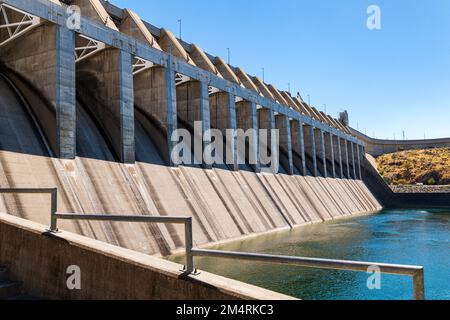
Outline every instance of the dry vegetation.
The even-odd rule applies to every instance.
[[[406,151],[383,155],[377,158],[377,165],[380,173],[388,184],[399,185],[409,185],[421,183],[428,185],[450,185],[450,148],[441,148],[437,149],[433,149]]]

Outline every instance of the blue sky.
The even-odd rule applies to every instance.
[[[132,9],[144,19],[157,26],[170,29],[178,36],[178,20],[182,18],[182,36],[185,41],[197,44],[213,55],[227,57],[227,48],[231,48],[231,64],[241,67],[249,73],[260,76],[264,66],[266,82],[272,83],[280,89],[286,90],[289,82],[293,93],[300,91],[306,101],[308,93],[313,105],[323,110],[326,103],[328,113],[336,117],[338,112],[345,109],[349,110],[351,126],[378,138],[401,138],[404,130],[408,139],[450,137],[450,99],[450,1],[446,0],[279,0],[216,0],[169,1],[113,0],[114,4]],[[374,4],[381,8],[382,30],[371,30],[366,27],[367,7]]]

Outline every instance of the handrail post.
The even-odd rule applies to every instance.
[[[421,270],[416,272],[413,277],[414,289],[414,296],[415,300],[425,300],[425,290],[424,271],[423,269]]]
[[[58,231],[57,226],[57,214],[56,216],[57,210],[57,194],[58,192],[56,188],[51,190],[51,222],[50,231],[52,232],[56,232]]]
[[[194,272],[194,259],[192,251],[193,247],[192,221],[192,217],[187,217],[185,223],[185,236],[186,258],[186,271],[189,275],[190,274]]]

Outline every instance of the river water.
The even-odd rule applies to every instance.
[[[216,247],[215,249],[320,258],[351,260],[385,263],[420,265],[425,267],[426,299],[450,299],[450,210],[386,210],[378,214],[352,218],[302,227],[290,232],[283,232]],[[306,269],[295,267],[203,258],[196,258],[195,263],[200,269],[259,286],[306,300],[338,300],[345,299],[358,300],[387,299],[413,299],[412,278],[407,276],[381,275],[381,289],[369,290],[367,284],[370,274],[353,272]],[[177,257],[172,259],[179,262],[184,258]]]

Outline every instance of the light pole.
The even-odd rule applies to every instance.
[[[181,42],[182,39],[182,19],[180,19],[178,20],[179,26],[179,38]]]

